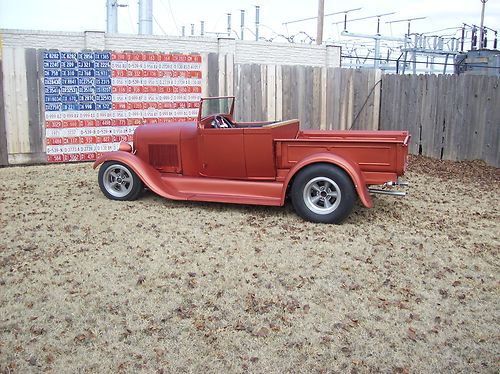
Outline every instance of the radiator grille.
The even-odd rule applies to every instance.
[[[150,144],[149,147],[149,161],[151,165],[157,168],[166,169],[174,169],[171,171],[175,171],[179,165],[178,154],[178,149],[177,145],[173,144]]]

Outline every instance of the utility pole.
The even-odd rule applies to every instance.
[[[106,3],[107,12],[106,25],[106,32],[109,33],[117,33],[118,31],[118,22],[117,11],[118,7],[117,0],[107,0]]]
[[[260,16],[260,6],[256,5],[255,8],[255,40],[258,41],[259,39],[259,34]]]
[[[318,0],[318,8],[317,27],[317,31],[316,44],[321,45],[323,40],[323,34],[324,14],[324,0]]]
[[[485,3],[489,0],[481,0],[482,4],[482,8],[480,26],[480,38],[479,49],[481,49],[485,46],[483,44],[484,42],[484,21],[485,7]]]
[[[245,10],[241,10],[241,20],[240,27],[241,37],[240,35],[241,40],[244,40],[244,36],[245,20]]]
[[[142,35],[152,35],[152,0],[139,0],[138,6],[139,4],[138,23],[139,27],[138,28],[138,33]]]

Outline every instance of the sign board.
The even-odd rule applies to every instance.
[[[43,53],[43,80],[46,138],[48,162],[60,162],[94,160],[104,152],[116,150],[121,141],[132,142],[134,129],[138,126],[146,124],[186,121],[194,121],[197,114],[201,92],[202,79],[201,72],[201,55],[146,53],[110,52],[76,52],[48,51]]]

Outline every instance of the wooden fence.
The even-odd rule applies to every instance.
[[[384,75],[382,79],[380,125],[380,129],[386,130],[401,129],[409,130],[412,135],[410,152],[440,159],[459,160],[481,159],[494,166],[500,167],[500,79],[496,77],[464,75],[448,75],[444,76],[426,75]]]
[[[478,76],[384,75],[378,70],[359,70],[295,65],[237,64],[231,56],[214,53],[203,54],[203,77],[202,90],[204,95],[236,95],[235,115],[237,120],[275,120],[299,118],[303,129],[407,129],[412,135],[410,153],[451,160],[482,159],[495,166],[500,166],[499,144],[500,116],[499,78]],[[41,90],[40,50],[28,49],[16,49],[12,53],[4,54],[0,60],[0,159],[0,165],[40,162],[45,160],[44,129]]]
[[[371,91],[381,76],[380,72],[375,70],[365,71],[349,69],[296,66],[264,65],[253,65],[236,65],[234,77],[234,93],[237,99],[236,103],[235,114],[237,120],[277,120],[295,118],[299,118],[303,129],[317,128],[322,129],[379,129],[380,90]]]

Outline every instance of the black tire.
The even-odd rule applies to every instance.
[[[318,223],[341,223],[350,213],[356,200],[357,196],[352,180],[346,172],[338,167],[327,163],[319,163],[306,167],[297,174],[293,182],[291,192],[292,203],[297,214],[307,221]]]
[[[109,199],[122,201],[129,200],[133,200],[137,199],[143,189],[143,183],[134,171],[127,165],[117,161],[107,161],[101,165],[98,175],[98,180],[99,186],[104,195]]]

